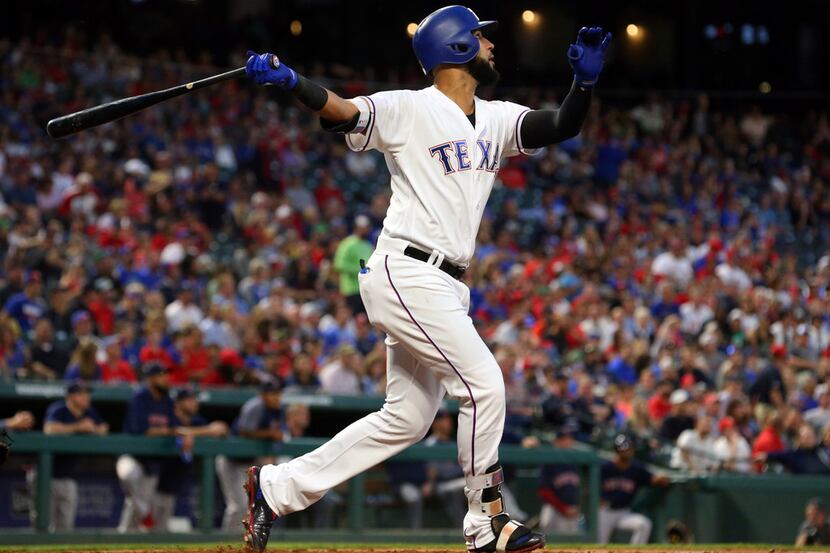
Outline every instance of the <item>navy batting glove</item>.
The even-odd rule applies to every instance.
[[[292,90],[297,85],[298,79],[297,73],[292,69],[278,60],[277,56],[269,53],[257,54],[251,51],[247,51],[249,57],[246,64],[246,75],[258,84],[265,85],[274,85],[287,90]]]
[[[612,36],[610,32],[605,33],[601,27],[582,27],[578,33],[576,44],[571,44],[567,52],[569,62],[574,72],[576,82],[581,88],[592,88],[596,83],[604,65],[606,51],[612,40]]]

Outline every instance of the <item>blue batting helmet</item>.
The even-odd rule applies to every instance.
[[[473,11],[463,6],[454,5],[441,8],[430,14],[420,22],[413,36],[413,48],[416,56],[425,74],[427,74],[439,64],[464,64],[475,58],[480,48],[478,39],[473,36],[473,31],[497,27],[497,21],[480,21]]]

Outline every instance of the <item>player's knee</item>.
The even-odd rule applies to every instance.
[[[652,528],[652,522],[649,518],[645,516],[641,516],[639,523],[641,530],[647,537],[650,533]]]

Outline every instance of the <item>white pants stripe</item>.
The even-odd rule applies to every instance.
[[[505,413],[504,383],[498,364],[478,334],[468,314],[470,289],[435,267],[400,254],[377,250],[367,262],[368,271],[359,275],[360,291],[370,321],[387,335],[387,390],[384,408],[353,423],[315,451],[284,464],[262,467],[261,485],[266,501],[280,516],[303,509],[316,501],[329,489],[383,461],[422,439],[428,431],[445,393],[459,400],[458,437],[458,460],[466,475],[481,474],[498,460],[498,448],[502,435]],[[474,539],[480,547],[494,539],[487,515],[468,512],[464,521],[464,531],[470,544]],[[469,501],[478,501],[481,490],[464,490]]]

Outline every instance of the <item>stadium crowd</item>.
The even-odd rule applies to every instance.
[[[827,112],[765,113],[757,104],[745,112],[717,111],[706,95],[672,102],[652,93],[630,110],[596,100],[580,136],[533,156],[505,159],[480,230],[475,260],[463,278],[471,289],[471,317],[491,346],[507,381],[509,430],[522,438],[576,423],[575,438],[599,443],[623,429],[648,457],[694,472],[763,470],[767,463],[798,473],[830,473],[830,253],[830,123]],[[358,260],[368,255],[389,201],[386,170],[381,156],[349,152],[341,137],[322,133],[316,120],[274,93],[234,81],[198,92],[66,140],[51,141],[44,132],[47,119],[107,100],[171,86],[208,72],[170,51],[139,59],[123,53],[106,34],[90,50],[71,28],[59,48],[38,37],[14,43],[0,38],[0,379],[138,383],[147,364],[165,367],[171,386],[257,386],[277,382],[287,390],[341,394],[383,394],[385,373],[384,341],[367,320],[355,290]],[[498,91],[499,96],[535,106],[555,106],[555,96],[532,89]],[[368,92],[364,80],[349,78],[327,83],[349,96]],[[31,427],[28,413],[15,420]]]

